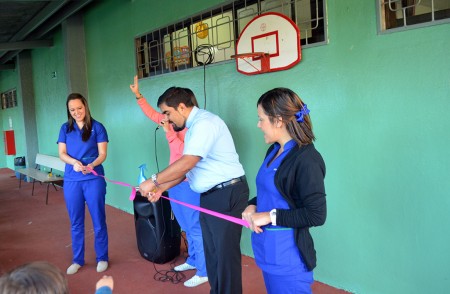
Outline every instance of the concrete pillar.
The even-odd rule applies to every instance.
[[[86,64],[86,50],[83,17],[81,13],[78,13],[65,20],[62,24],[63,43],[65,54],[65,64],[67,83],[67,87],[70,94],[74,92],[82,94],[88,100],[87,65]]]
[[[32,59],[30,50],[25,50],[20,52],[17,58],[18,80],[19,81],[18,85],[21,95],[23,103],[22,108],[23,106],[24,133],[26,150],[25,153],[27,167],[34,166],[36,154],[38,153],[38,143],[37,130],[35,106],[35,98],[32,72]]]

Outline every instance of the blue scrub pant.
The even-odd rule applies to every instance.
[[[185,263],[196,267],[197,271],[196,275],[203,277],[207,276],[205,257],[204,253],[203,240],[199,217],[199,211],[173,202],[170,203],[175,216],[182,229],[185,231],[188,244],[188,252],[189,256]],[[200,206],[200,195],[190,189],[188,181],[184,181],[169,190],[169,197],[195,206]]]
[[[85,240],[85,203],[87,204],[92,220],[93,224],[95,240],[94,242],[97,262],[102,261],[108,261],[108,237],[106,221],[105,206],[106,184],[104,178],[81,181],[64,181],[64,196],[71,224],[72,245],[73,255],[73,262],[84,266]]]
[[[313,272],[304,272],[300,274],[294,274],[285,273],[281,275],[276,275],[267,273],[263,271],[263,276],[266,288],[268,294],[275,294],[279,293],[288,294],[312,294],[311,286],[313,282]]]

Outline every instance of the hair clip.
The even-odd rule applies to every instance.
[[[309,108],[308,110],[306,103],[305,105],[304,103],[302,109],[298,111],[295,115],[297,122],[304,122],[304,115],[308,115],[310,112]]]

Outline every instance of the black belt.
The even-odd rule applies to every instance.
[[[230,181],[223,182],[213,187],[207,191],[203,193],[200,194],[202,195],[206,195],[220,189],[222,189],[231,185],[233,185],[237,183],[246,181],[246,179],[245,175],[243,176],[229,180]]]

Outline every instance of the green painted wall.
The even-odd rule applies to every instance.
[[[61,31],[57,31],[54,36],[54,46],[50,48],[40,49],[36,49],[32,51],[33,72],[33,80],[36,100],[35,103],[36,119],[38,136],[38,148],[40,153],[51,155],[58,156],[57,141],[60,128],[63,122],[67,121],[66,103],[66,99],[68,95],[68,89],[66,81],[64,58],[64,49]],[[52,75],[56,71],[56,78]]]
[[[316,145],[327,165],[328,220],[323,227],[312,229],[318,254],[318,266],[315,271],[315,278],[322,282],[358,293],[446,293],[450,287],[448,273],[450,236],[446,231],[450,226],[450,184],[448,168],[450,164],[450,115],[450,54],[450,25],[446,24],[382,35],[377,34],[375,1],[346,0],[328,2],[329,44],[303,50],[302,62],[288,71],[252,76],[238,74],[232,61],[206,67],[207,109],[218,114],[226,121],[234,137],[236,146],[250,183],[251,195],[255,194],[254,178],[267,148],[257,127],[256,102],[262,93],[274,87],[288,87],[299,93],[310,109],[317,139]],[[191,1],[188,8],[185,1],[129,1],[111,0],[95,5],[85,16],[89,93],[89,100],[94,117],[106,126],[110,139],[106,169],[107,177],[136,185],[139,164],[148,163],[148,175],[156,171],[155,152],[155,125],[142,114],[129,88],[135,73],[134,37],[209,8],[224,1]],[[61,38],[57,32],[54,48],[33,50],[33,72],[35,85],[40,148],[43,153],[55,153],[57,132],[66,115],[64,103],[67,89],[63,78],[64,66]],[[167,88],[174,85],[192,88],[203,105],[203,70],[199,68],[140,81],[141,91],[155,107],[157,97]],[[108,203],[132,214],[132,204],[128,199],[129,189],[108,184]],[[157,151],[160,168],[166,167],[168,160],[167,143],[162,132],[156,134]],[[5,90],[16,82],[15,72],[0,72],[0,90]],[[244,254],[252,255],[248,230],[244,230],[242,246]],[[46,74],[54,69],[61,72],[56,81],[47,80]],[[1,122],[7,125],[7,116],[1,111]],[[130,238],[134,238],[134,224],[130,224]]]
[[[4,92],[15,88],[17,92],[17,100],[18,106],[16,107],[4,109],[0,109],[0,123],[2,134],[2,138],[0,144],[0,167],[7,167],[14,170],[14,158],[16,157],[25,155],[26,150],[25,146],[24,127],[23,112],[22,108],[23,102],[21,98],[21,91],[18,82],[18,72],[15,70],[8,70],[6,71],[0,71],[0,92]],[[16,155],[5,155],[5,149],[4,144],[3,131],[10,130],[9,119],[11,117],[15,138]]]
[[[56,143],[60,126],[68,118],[65,109],[65,103],[67,95],[67,88],[65,75],[64,54],[61,32],[57,31],[54,36],[54,46],[50,48],[32,50],[32,63],[36,118],[38,137],[38,148],[40,153],[57,156],[58,152]],[[22,106],[23,104],[18,77],[17,69],[8,71],[0,71],[0,92],[15,88],[17,89],[18,107],[2,110],[0,110],[0,119],[3,130],[9,130],[9,117],[11,117],[13,122],[13,128],[15,132],[16,148],[17,154],[13,156],[4,156],[4,144],[2,139],[0,144],[3,156],[0,156],[0,167],[6,167],[14,169],[14,158],[18,156],[24,156],[26,151],[25,146],[24,123]],[[56,79],[52,78],[52,72],[57,72]]]

